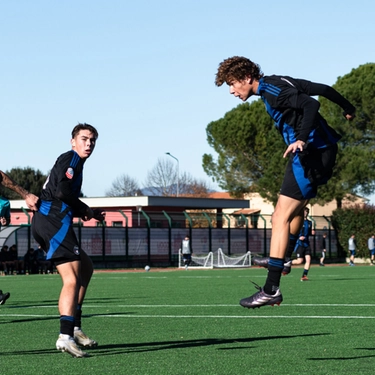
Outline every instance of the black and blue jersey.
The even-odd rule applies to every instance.
[[[87,210],[88,206],[79,199],[81,189],[83,168],[85,160],[80,158],[73,149],[59,156],[48,177],[45,183],[40,197],[41,203],[39,210],[34,214],[32,222],[32,230],[34,238],[46,252],[48,260],[53,260],[56,265],[67,261],[80,260],[80,251],[79,244],[72,226],[73,217],[76,216],[80,217],[84,216]]]
[[[60,211],[67,210],[72,217],[75,216],[82,217],[88,207],[79,199],[83,178],[83,168],[85,160],[80,158],[78,154],[73,150],[71,150],[59,156],[45,183],[40,197],[41,201],[40,212],[43,214],[48,214],[51,206],[57,207]]]
[[[350,103],[335,90],[329,86],[300,79],[296,79],[286,76],[281,76],[273,75],[271,76],[266,76],[260,79],[257,94],[261,96],[269,115],[273,118],[276,127],[282,136],[286,144],[289,145],[299,140],[304,141],[308,147],[317,149],[326,147],[330,145],[336,144],[341,137],[335,130],[328,125],[326,121],[318,112],[320,105],[318,101],[310,97],[312,96],[321,95],[342,107],[345,113],[353,114],[356,110]]]

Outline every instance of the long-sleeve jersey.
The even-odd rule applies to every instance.
[[[42,202],[40,209],[40,212],[47,215],[52,205],[60,210],[68,209],[68,210],[72,216],[83,216],[88,206],[79,199],[83,177],[83,168],[85,160],[80,158],[78,154],[73,150],[71,150],[58,157],[45,183],[40,197]]]
[[[260,79],[257,93],[261,98],[265,104],[267,112],[273,118],[276,127],[282,135],[285,142],[288,146],[298,140],[306,142],[310,147],[317,148],[324,148],[330,145],[337,143],[341,136],[327,124],[326,120],[322,117],[319,112],[320,102],[310,97],[318,95],[323,96],[340,106],[344,111],[345,114],[354,114],[356,108],[335,90],[329,86],[300,79],[296,79],[286,76],[281,76],[273,75],[271,76],[266,76]]]
[[[303,223],[303,225],[299,234],[299,237],[303,236],[304,238],[304,240],[302,240],[298,239],[297,242],[296,246],[308,247],[310,246],[309,237],[311,234],[312,236],[312,223],[310,220],[306,219],[305,219]]]

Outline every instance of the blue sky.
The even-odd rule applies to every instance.
[[[284,74],[330,84],[360,65],[375,60],[374,38],[375,32],[375,3],[371,1],[317,1],[306,3],[300,1],[234,2],[218,0],[162,0],[158,1],[82,0],[17,0],[0,2],[0,33],[2,51],[0,59],[1,84],[0,95],[1,104],[0,119],[3,140],[1,170],[30,166],[47,174],[58,155],[70,149],[70,133],[76,122],[87,122],[97,127],[100,135],[94,155],[86,162],[83,190],[88,197],[103,196],[117,176],[127,174],[142,183],[159,158],[171,158],[164,154],[169,152],[179,159],[180,172],[186,172],[199,179],[211,181],[201,167],[203,153],[213,153],[206,140],[205,127],[241,102],[229,95],[227,87],[218,88],[213,84],[217,66],[225,58],[235,55],[243,55],[260,64],[265,74]]]

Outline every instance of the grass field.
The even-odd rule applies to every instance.
[[[0,374],[32,375],[37,374],[124,374],[157,375],[202,374],[206,375],[255,374],[373,374],[375,365],[375,267],[363,266],[330,266],[322,267],[312,266],[307,283],[300,281],[302,268],[295,268],[290,275],[283,277],[281,287],[285,301],[279,306],[248,310],[239,306],[238,301],[255,291],[249,279],[263,285],[267,271],[261,268],[220,270],[167,270],[163,271],[94,273],[84,308],[83,330],[100,343],[98,348],[89,350],[90,358],[76,359],[55,349],[59,326],[57,302],[61,284],[59,275],[6,276],[0,278],[0,289],[11,292],[11,297],[0,309]]]

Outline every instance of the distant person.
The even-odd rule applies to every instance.
[[[296,265],[300,264],[305,263],[302,276],[301,281],[308,281],[308,273],[310,268],[311,262],[311,249],[310,244],[309,237],[314,234],[312,227],[312,222],[308,219],[309,209],[305,206],[304,213],[304,220],[302,228],[297,241],[296,248],[296,253],[297,259],[292,260],[292,265]]]
[[[180,254],[181,252],[182,257],[185,267],[186,270],[188,270],[188,268],[191,262],[191,257],[193,252],[192,250],[191,241],[188,235],[186,235],[184,239],[181,243]]]
[[[323,233],[321,244],[321,251],[320,266],[324,266],[324,263],[326,255],[326,237],[327,237],[326,233]]]
[[[28,250],[24,256],[24,272],[27,274],[38,274],[39,272],[39,267],[38,252],[32,247],[28,249]]]
[[[10,270],[10,274],[17,273],[15,274],[19,274],[21,270],[20,269],[20,264],[21,264],[18,257],[18,251],[17,246],[18,245],[14,244],[9,248],[9,264],[8,269]]]
[[[350,257],[349,258],[349,266],[355,266],[354,261],[354,260],[356,253],[356,245],[355,236],[356,235],[352,234],[348,241],[348,248]]]
[[[32,221],[32,232],[36,241],[47,254],[46,259],[53,261],[62,280],[62,287],[58,303],[60,316],[60,333],[56,342],[56,349],[70,354],[74,357],[86,357],[87,353],[81,350],[79,346],[88,347],[97,347],[97,342],[86,335],[81,328],[82,306],[93,271],[93,265],[91,259],[80,246],[73,228],[73,217],[80,217],[85,221],[93,219],[104,221],[105,213],[98,209],[92,209],[79,199],[82,185],[84,164],[94,151],[98,136],[98,132],[91,124],[81,123],[72,128],[71,149],[58,157],[45,183],[40,197],[41,203],[39,211],[34,214]]]
[[[374,265],[375,249],[375,237],[373,234],[368,240],[368,247],[370,255],[370,265],[372,266]]]

